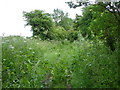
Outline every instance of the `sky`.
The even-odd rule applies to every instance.
[[[30,26],[24,27],[24,26],[26,23],[23,18],[23,11],[25,11],[29,12],[36,9],[41,10],[43,10],[48,13],[52,13],[54,9],[56,9],[57,8],[69,13],[69,17],[74,18],[75,18],[76,13],[81,15],[82,13],[80,8],[74,9],[70,9],[68,5],[64,2],[70,1],[72,0],[1,0],[0,3],[0,13],[1,11],[0,18],[0,36],[3,35],[7,36],[10,35],[15,35],[28,36],[32,36],[31,28]]]

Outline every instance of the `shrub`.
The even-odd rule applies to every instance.
[[[66,40],[64,39],[71,41],[71,42],[78,39],[78,32],[73,30],[66,31],[63,27],[58,26],[54,28],[51,34],[52,39],[57,40]]]

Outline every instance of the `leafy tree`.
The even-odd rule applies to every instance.
[[[59,22],[60,27],[61,26],[66,30],[72,30],[73,28],[73,20],[71,18],[65,17]]]
[[[76,8],[82,6],[87,7],[85,6],[96,5],[94,6],[99,5],[100,6],[111,13],[115,15],[118,20],[119,17],[116,16],[120,16],[120,8],[119,10],[120,6],[120,1],[116,2],[111,2],[103,1],[99,2],[99,0],[97,0],[93,2],[92,2],[88,0],[78,0],[74,3],[73,1],[67,2],[66,2],[69,6],[71,8]],[[100,10],[100,9],[99,8],[99,10]],[[120,19],[119,19],[119,20],[120,20]]]
[[[42,12],[44,11],[38,10],[33,10],[35,11],[27,12],[23,12],[25,19],[26,23],[27,21],[26,27],[28,25],[33,26],[31,28],[33,32],[33,36],[37,36],[41,38],[41,39],[45,39],[50,38],[49,32],[52,30],[53,22],[51,16],[50,18],[50,14],[46,13]]]
[[[83,11],[83,15],[82,16],[76,15],[76,18],[74,22],[74,26],[75,30],[80,31],[81,31],[82,36],[86,38],[89,38],[90,39],[91,32],[89,30],[90,22],[91,22],[93,18],[92,11],[89,9],[92,7],[86,7],[88,8],[84,8]]]
[[[58,9],[54,9],[53,13],[54,12],[52,15],[54,22],[55,20],[56,25],[59,25],[59,22],[64,18],[62,17],[68,16],[68,13],[65,14],[62,10]]]
[[[113,52],[115,49],[115,45],[114,47],[116,40],[117,42],[118,36],[118,31],[117,33],[118,27],[119,26],[115,26],[119,23],[116,22],[116,18],[110,13],[105,11],[103,12],[98,12],[98,11],[93,15],[96,17],[90,24],[89,30],[91,30],[95,36],[96,36],[100,39],[105,41],[105,43],[109,48],[110,46],[110,48]]]
[[[60,26],[64,28],[65,30],[69,30],[72,29],[73,25],[73,20],[72,19],[68,17],[68,13],[64,13],[62,10],[58,9],[54,9],[54,13],[52,15],[53,19],[56,24],[56,26]]]
[[[114,44],[118,42],[120,42],[120,34],[119,36],[120,30],[119,31],[120,25],[119,26],[120,21],[120,1],[118,2],[93,2],[95,3],[87,2],[82,2],[79,0],[76,4],[72,2],[67,2],[70,7],[72,8],[81,7],[79,6],[84,6],[83,12],[83,16],[79,18],[80,17],[77,17],[75,25],[75,27],[81,31],[84,37],[85,36],[87,35],[91,37],[92,35],[95,39],[96,37],[98,38],[105,41],[105,43],[113,52],[115,49],[115,48]]]

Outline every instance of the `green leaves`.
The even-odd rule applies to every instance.
[[[54,13],[52,15],[53,21],[55,22],[56,26],[60,26],[64,28],[64,29],[68,31],[68,30],[72,30],[73,28],[73,20],[72,19],[68,17],[68,13],[64,13],[62,10],[58,9],[54,9]]]
[[[49,14],[47,13],[42,12],[44,11],[38,10],[33,10],[35,11],[27,12],[23,12],[23,16],[25,17],[25,21],[27,21],[27,24],[25,25],[29,25],[32,26],[33,36],[38,36],[42,38],[40,39],[46,39],[51,37],[48,36],[50,36],[48,32],[49,31],[52,29],[53,25],[52,19],[51,18]],[[47,31],[47,32],[45,35],[44,32]]]
[[[88,41],[83,40],[79,41],[75,41],[72,43],[65,41],[61,42],[57,41],[41,41],[38,39],[33,39],[31,38],[25,39],[21,37],[5,37],[3,38],[2,57],[3,55],[2,64],[3,64],[2,71],[2,82],[3,88],[59,88],[71,88],[69,87],[76,88],[115,88],[120,87],[117,85],[118,75],[118,62],[117,60],[118,56],[117,51],[113,52],[114,53],[109,52],[107,47],[100,43],[95,43]],[[7,48],[10,46],[15,47],[15,49],[11,51],[11,48]]]
[[[83,16],[78,16],[77,14],[76,19],[74,23],[74,26],[75,30],[79,30],[84,38],[92,40],[100,40],[106,44],[104,45],[106,45],[111,49],[109,50],[114,51],[116,47],[115,48],[115,43],[117,43],[118,38],[119,40],[118,32],[119,28],[118,27],[120,26],[118,22],[119,20],[117,15],[116,17],[117,12],[112,13],[112,10],[110,13],[109,9],[106,9],[107,3],[104,3],[100,2],[100,3],[88,6],[83,8]]]

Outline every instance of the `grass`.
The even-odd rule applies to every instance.
[[[107,47],[106,47],[102,44],[97,43],[95,44],[85,40],[75,41],[72,43],[66,40],[61,42],[62,41],[44,41],[37,39],[31,39],[33,38],[26,39],[22,37],[16,36],[10,36],[8,37],[4,37],[2,41],[2,81],[3,85],[2,88],[118,88],[119,86],[117,82],[118,82],[118,75],[117,54],[117,50],[114,52],[110,52]]]

